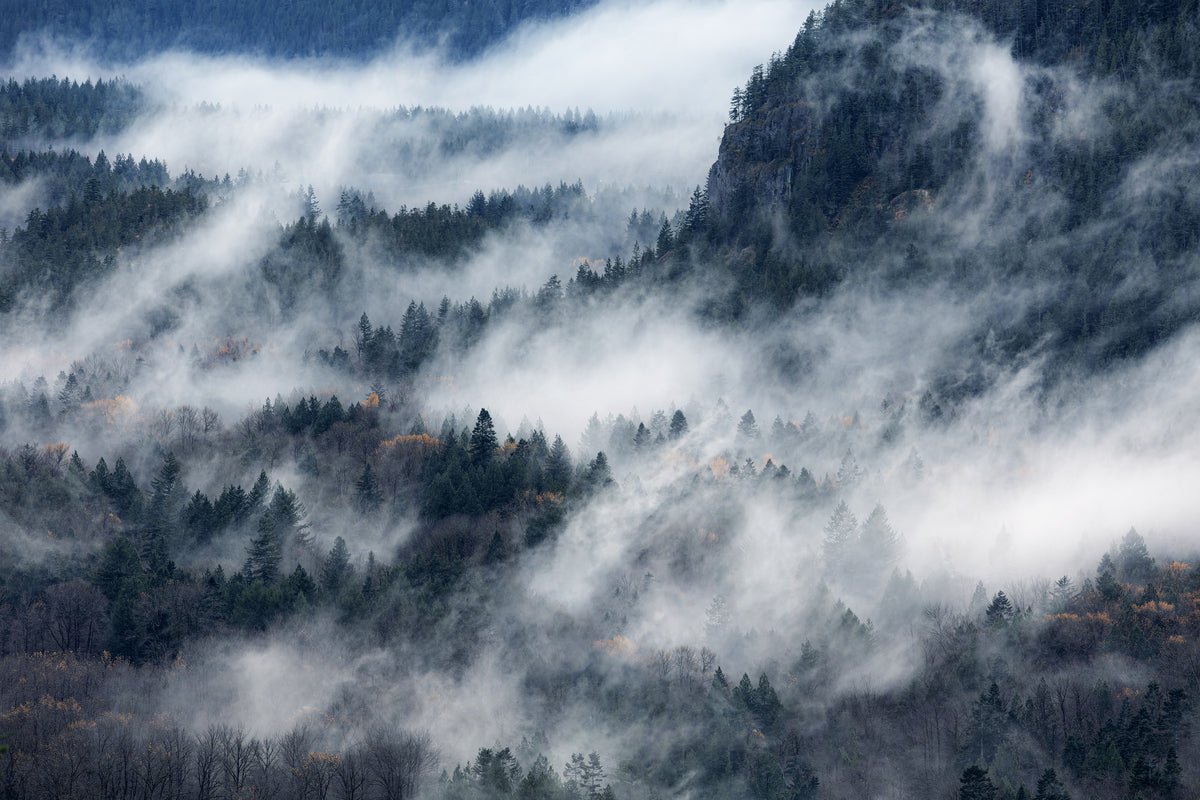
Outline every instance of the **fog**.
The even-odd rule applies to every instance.
[[[385,206],[465,202],[474,191],[583,179],[590,191],[605,185],[671,187],[686,195],[701,180],[720,138],[729,90],[772,51],[783,49],[815,4],[760,0],[750,4],[727,2],[688,3],[676,1],[648,4],[604,3],[567,20],[527,26],[473,62],[446,64],[436,53],[417,55],[401,41],[392,52],[363,65],[304,58],[282,62],[236,57],[205,57],[176,51],[132,64],[100,64],[57,43],[40,42],[20,50],[7,71],[16,76],[68,75],[76,79],[121,76],[144,88],[154,111],[120,135],[77,144],[89,152],[153,154],[176,172],[189,169],[208,176],[236,175],[239,170],[273,170],[297,188],[312,184],[331,208],[338,187],[353,186],[373,191]],[[396,146],[423,137],[422,120],[398,120],[387,113],[395,108],[436,107],[463,113],[476,106],[505,110],[533,108],[554,113],[592,110],[604,121],[599,131],[570,140],[518,137],[487,158],[438,159],[438,164],[413,163],[395,155]],[[735,23],[740,35],[727,35]]]
[[[141,452],[131,469],[148,486],[161,454],[130,433],[183,403],[219,411],[226,442],[255,442],[248,421],[266,398],[337,394],[347,406],[378,389],[368,377],[335,371],[314,356],[319,349],[353,351],[359,314],[398,331],[407,303],[481,300],[509,286],[523,297],[512,312],[495,313],[470,348],[443,346],[415,373],[385,386],[394,403],[380,411],[388,437],[408,433],[417,419],[433,435],[452,414],[459,432],[487,407],[502,441],[525,418],[565,440],[580,471],[606,449],[616,485],[569,503],[557,539],[468,584],[432,635],[408,620],[343,629],[328,611],[314,621],[203,647],[141,703],[169,710],[195,729],[226,721],[264,736],[336,716],[327,736],[353,742],[373,720],[429,731],[449,767],[483,747],[551,733],[558,761],[595,748],[613,764],[639,739],[591,722],[575,692],[554,709],[525,701],[526,682],[548,663],[619,678],[662,648],[708,645],[731,677],[795,663],[805,636],[818,637],[839,598],[865,620],[883,614],[890,568],[910,573],[927,601],[965,609],[978,580],[992,591],[1022,581],[1091,575],[1097,559],[1133,526],[1157,555],[1192,553],[1200,476],[1200,332],[1193,327],[1141,358],[1055,383],[1047,377],[1050,343],[1007,361],[980,344],[988,320],[1011,319],[1042,298],[1043,286],[991,286],[969,298],[940,280],[896,288],[870,278],[848,282],[830,296],[735,326],[715,322],[699,311],[728,287],[727,273],[697,271],[685,286],[627,285],[600,299],[559,298],[550,312],[528,300],[554,274],[566,285],[581,263],[629,256],[628,212],[646,207],[673,220],[715,159],[731,89],[772,52],[786,47],[813,4],[662,1],[645,6],[608,2],[564,22],[528,26],[472,63],[450,65],[405,47],[367,64],[216,58],[176,52],[134,64],[100,65],[56,45],[28,49],[7,69],[14,75],[124,76],[148,91],[151,109],[120,135],[72,144],[90,153],[145,155],[210,177],[250,173],[174,239],[126,249],[114,270],[63,318],[47,319],[35,296],[10,316],[0,375],[27,386],[89,357],[113,373],[135,421],[110,426],[64,421],[57,433],[91,467],[101,455]],[[371,191],[382,210],[468,201],[474,192],[580,180],[587,212],[539,226],[523,220],[489,233],[458,263],[414,256],[390,265],[340,227],[332,234],[346,254],[340,282],[287,308],[263,287],[260,263],[279,247],[280,227],[297,219],[297,192],[311,185],[329,219],[343,188]],[[921,16],[898,47],[898,59],[960,76],[944,99],[947,125],[980,104],[985,149],[971,186],[941,198],[915,223],[965,252],[1000,246],[1033,209],[1000,212],[971,198],[1000,196],[1035,134],[1024,108],[1033,71],[974,28],[930,28]],[[365,524],[345,509],[358,473],[305,477],[297,447],[235,460],[216,455],[185,465],[189,489],[215,493],[232,481],[252,482],[259,469],[299,492],[317,543],[305,567],[315,575],[336,536],[344,537],[362,573],[367,552],[389,565],[422,535],[438,535],[462,522],[431,523],[401,502],[388,520]],[[435,141],[429,121],[399,108],[594,110],[597,129],[568,136],[549,129],[517,133],[488,152],[391,154],[398,143]],[[824,564],[823,543],[835,500],[844,500],[860,522],[880,503],[905,546],[887,572],[852,581]],[[594,446],[588,428],[594,413],[608,436],[617,414],[635,426],[685,410],[691,432],[648,453]],[[894,687],[912,675],[917,656],[891,639],[838,677],[837,689]],[[828,487],[820,501],[731,477],[730,464],[764,469],[769,459]],[[1173,161],[1148,161],[1125,178],[1136,200],[1195,166],[1185,151]],[[1076,136],[1107,87],[1083,87],[1068,86],[1056,136]],[[970,374],[983,388],[948,399],[935,419],[923,402],[947,377]],[[244,530],[202,552],[232,574],[246,557]],[[0,536],[28,558],[59,552],[3,521]],[[38,192],[29,184],[0,197],[3,218],[22,219]],[[198,365],[191,348],[205,355],[244,339],[247,356]],[[12,449],[45,434],[10,419],[3,442]],[[810,411],[816,427],[801,440],[777,438],[771,421],[802,427]],[[517,548],[519,525],[490,517],[482,523]],[[737,422],[750,409],[762,438],[738,438]],[[729,619],[719,630],[705,612],[720,596]],[[450,655],[453,637],[462,636],[471,656]],[[915,451],[926,467],[916,479],[908,466]],[[377,440],[353,466],[378,458]],[[839,476],[849,457],[862,474]]]

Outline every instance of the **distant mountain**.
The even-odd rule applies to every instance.
[[[727,129],[708,179],[706,239],[735,276],[731,309],[766,300],[787,308],[799,298],[824,295],[839,286],[878,281],[894,289],[934,281],[971,293],[998,287],[994,318],[980,320],[980,344],[1009,355],[1047,348],[1058,361],[1094,368],[1144,351],[1200,317],[1196,280],[1200,239],[1200,154],[1200,58],[1196,2],[1036,2],[1004,3],[843,0],[810,17],[785,53],[775,55],[734,92]]]
[[[125,61],[176,47],[211,54],[241,53],[278,57],[334,56],[353,59],[368,57],[392,45],[398,38],[420,48],[443,47],[451,59],[470,58],[506,36],[523,22],[561,17],[594,4],[594,0],[449,1],[445,0],[336,0],[332,3],[306,0],[284,3],[248,3],[237,0],[133,0],[116,4],[94,0],[10,0],[0,18],[0,57],[10,57],[22,37],[48,36],[86,44],[99,57]]]

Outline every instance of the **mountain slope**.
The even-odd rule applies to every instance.
[[[973,293],[988,289],[1022,287],[1022,296],[985,323],[1011,355],[1051,342],[1055,358],[1092,368],[1150,349],[1199,316],[1190,296],[1200,232],[1200,184],[1196,179],[1200,63],[1186,43],[1197,35],[1195,3],[1076,5],[1055,2],[1023,4],[839,2],[809,20],[785,54],[777,54],[733,94],[730,125],[708,178],[708,240],[732,267],[741,301],[769,300],[784,308],[802,296],[827,294],[840,284],[882,280],[893,287],[934,280]]]

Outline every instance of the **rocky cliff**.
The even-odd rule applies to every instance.
[[[1023,3],[982,8],[969,2],[879,4],[847,0],[810,19],[786,53],[775,57],[734,94],[729,125],[707,179],[707,243],[730,268],[739,305],[764,298],[783,308],[808,295],[828,293],[849,278],[893,287],[936,280],[962,293],[1018,289],[1023,295],[986,322],[1011,353],[1049,346],[1070,360],[1100,365],[1156,346],[1200,314],[1181,287],[1200,280],[1200,189],[1194,143],[1200,136],[1200,56],[1180,44],[1200,34],[1194,3],[1170,3],[1140,10],[1121,0],[1081,18],[1071,3],[1048,0],[1027,20]]]

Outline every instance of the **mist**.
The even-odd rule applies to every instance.
[[[465,202],[474,191],[582,179],[590,191],[603,186],[669,187],[687,195],[704,174],[722,130],[727,93],[764,54],[788,44],[778,33],[796,29],[815,5],[764,0],[755,4],[658,2],[648,6],[609,2],[561,22],[528,25],[476,60],[454,66],[433,53],[419,56],[401,41],[393,51],[366,64],[340,63],[323,59],[269,60],[170,53],[132,64],[100,64],[55,42],[20,49],[7,71],[15,76],[65,74],[75,78],[121,76],[145,89],[152,111],[121,134],[75,144],[90,152],[153,154],[173,168],[218,177],[243,170],[273,169],[294,187],[314,186],[330,206],[340,186],[372,190],[385,206]],[[477,106],[499,110],[593,111],[604,122],[595,133],[564,141],[546,135],[518,136],[486,158],[436,158],[437,164],[407,162],[393,153],[398,146],[423,137],[423,122],[394,117],[392,109],[435,107],[459,114]],[[741,33],[734,38],[725,34],[735,19]]]
[[[426,732],[447,772],[485,748],[536,742],[558,768],[577,753],[599,752],[625,797],[653,797],[635,771],[704,727],[699,721],[659,726],[645,696],[707,692],[717,664],[731,678],[769,674],[812,742],[827,734],[818,715],[845,701],[903,692],[932,668],[926,640],[945,614],[986,633],[976,587],[1007,590],[1030,620],[1062,611],[1049,587],[1063,575],[1091,590],[1095,564],[1134,528],[1163,564],[1195,554],[1200,332],[1191,322],[1154,347],[1095,371],[1063,369],[1049,336],[1006,358],[1005,326],[1052,299],[1057,271],[1029,284],[997,278],[971,293],[945,275],[899,284],[890,278],[906,243],[927,235],[938,264],[990,256],[1024,235],[1031,217],[1061,208],[1052,191],[1014,209],[1012,190],[1047,131],[1027,110],[1039,80],[1059,89],[1050,143],[1084,138],[1115,86],[1016,60],[1009,44],[959,20],[915,12],[888,57],[947,79],[935,116],[951,127],[970,117],[982,142],[958,183],[886,228],[861,275],[788,307],[720,312],[753,253],[707,253],[685,242],[596,291],[586,281],[654,242],[661,219],[678,233],[725,130],[729,90],[792,37],[814,4],[662,1],[644,7],[611,1],[560,22],[529,24],[473,61],[453,65],[404,43],[368,63],[199,56],[178,51],[127,64],[102,64],[57,42],[25,47],[7,68],[12,75],[123,76],[146,91],[146,108],[124,131],[46,144],[164,160],[177,180],[192,172],[208,179],[204,212],[120,248],[107,268],[58,306],[33,287],[12,298],[0,360],[3,455],[45,483],[70,480],[59,516],[18,498],[0,522],[5,564],[33,586],[37,569],[61,568],[75,580],[110,574],[117,541],[136,540],[148,565],[165,516],[265,478],[268,489],[252,513],[204,535],[175,532],[160,585],[103,586],[106,619],[151,619],[159,606],[227,614],[221,624],[197,617],[161,651],[137,650],[113,707],[166,716],[192,734],[229,724],[265,741],[304,728],[315,751],[367,749],[377,727]],[[492,225],[448,256],[386,241],[390,216],[546,185],[569,198]],[[502,462],[541,445],[539,481],[558,436],[567,449],[560,485],[523,489],[511,505],[488,507],[469,484],[498,485]],[[1163,194],[1195,161],[1185,152],[1151,154],[1126,173],[1109,210]],[[92,469],[121,457],[146,499],[126,521],[70,506],[116,494]],[[417,303],[437,335],[412,363],[369,363],[372,336],[400,338]],[[875,561],[830,543],[839,513],[853,513],[857,532],[881,509],[895,538]],[[1115,217],[1025,245],[1031,261],[1096,243]],[[1020,646],[990,641],[964,697],[1004,680]],[[46,196],[30,181],[0,195],[0,219],[18,225]],[[276,576],[255,577],[255,541],[286,529]],[[1113,658],[1088,675],[1130,688],[1144,673]],[[830,664],[818,698],[810,693],[812,647]],[[180,427],[184,408],[214,412],[202,435]],[[495,422],[494,453],[472,451],[485,418]],[[292,490],[301,510],[284,523],[276,501]],[[459,510],[439,511],[435,489],[441,477]],[[335,395],[347,412],[317,431]],[[348,201],[371,198],[375,229]],[[88,384],[89,402],[70,393],[67,374]],[[469,129],[480,118],[501,132],[489,137]],[[302,598],[285,610],[283,586]],[[850,247],[829,230],[828,248]]]

